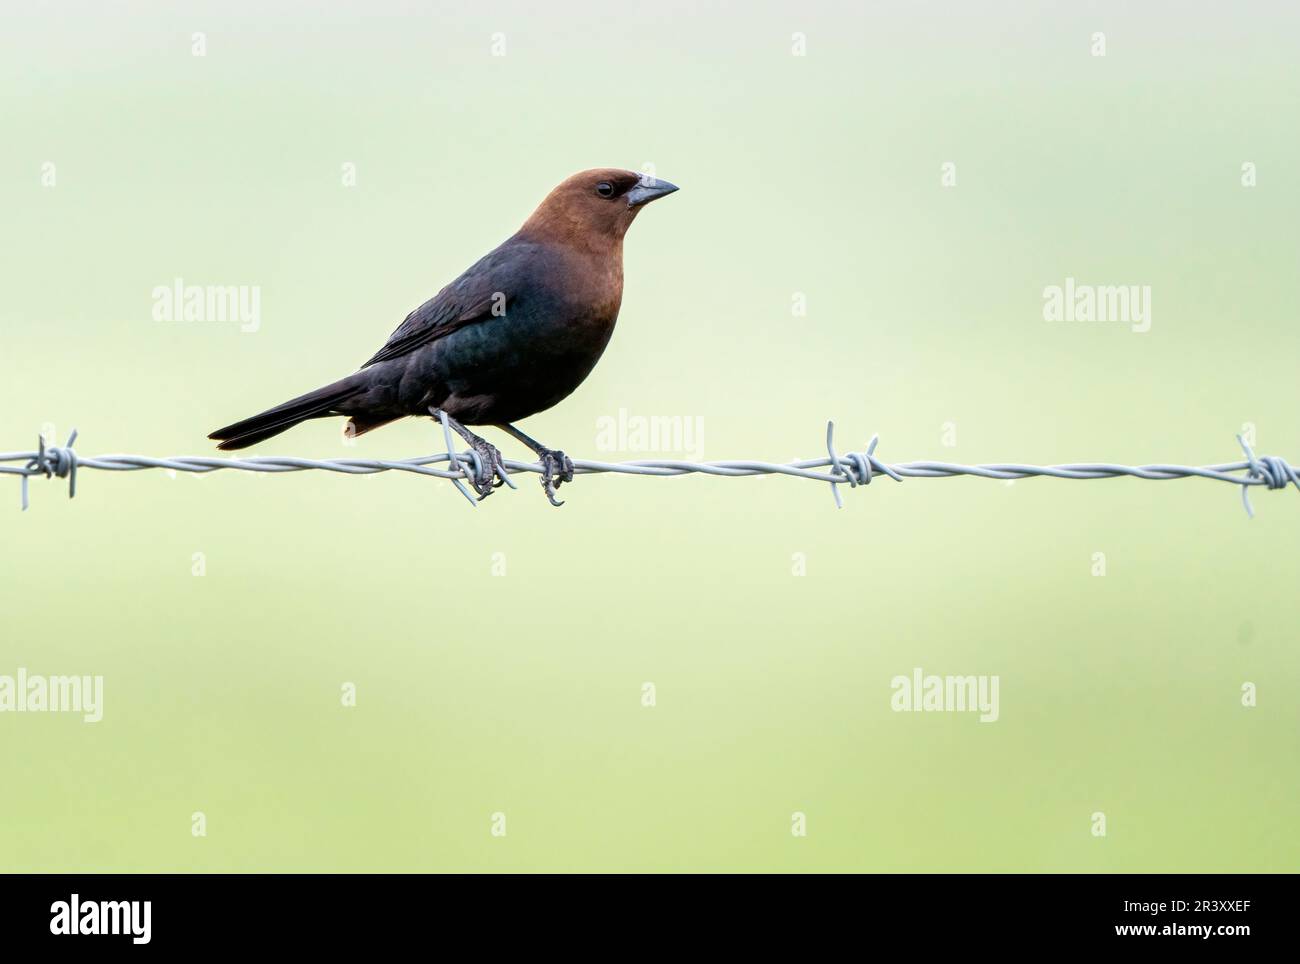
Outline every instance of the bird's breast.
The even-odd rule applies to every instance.
[[[621,301],[621,269],[614,275],[558,273],[513,294],[502,315],[463,328],[434,343],[432,381],[444,396],[439,402],[455,417],[472,424],[515,421],[549,408],[573,392],[591,372],[612,337]]]

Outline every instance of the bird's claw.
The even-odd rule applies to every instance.
[[[482,438],[478,438],[471,443],[471,447],[478,456],[476,470],[469,480],[478,495],[480,502],[505,483],[505,470],[500,451]]]
[[[563,451],[546,449],[539,453],[539,460],[543,468],[541,483],[549,502],[557,508],[565,503],[556,499],[556,491],[561,484],[574,481],[574,463]]]

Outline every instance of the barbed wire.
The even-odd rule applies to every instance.
[[[867,485],[880,475],[901,483],[905,478],[944,478],[967,476],[1009,481],[1038,477],[1084,480],[1124,477],[1158,481],[1195,477],[1237,484],[1248,516],[1255,516],[1248,493],[1253,486],[1279,490],[1293,484],[1300,490],[1300,472],[1278,456],[1257,456],[1240,434],[1236,437],[1245,455],[1245,461],[1196,467],[1168,464],[1129,466],[1107,463],[1085,463],[1040,466],[1012,463],[969,465],[932,461],[886,464],[874,455],[879,439],[874,435],[864,450],[838,455],[834,446],[834,424],[828,421],[826,435],[827,457],[783,463],[749,460],[702,462],[657,459],[616,462],[573,459],[575,475],[608,473],[660,477],[700,474],[728,477],[781,475],[829,483],[837,508],[843,505],[839,487]],[[49,445],[42,435],[36,451],[0,453],[0,473],[20,476],[22,510],[29,507],[28,481],[35,476],[69,480],[69,498],[76,496],[78,471],[86,469],[125,472],[155,469],[201,474],[228,470],[275,473],[317,470],[352,475],[366,475],[390,471],[411,473],[452,481],[472,505],[478,504],[465,485],[479,469],[479,455],[472,450],[456,452],[444,423],[447,451],[404,460],[351,459],[312,459],[278,456],[231,458],[184,456],[161,458],[119,454],[84,457],[72,448],[79,434],[74,430],[64,446]],[[504,459],[503,481],[514,487],[507,472],[543,473],[541,463]],[[445,462],[449,468],[434,468]]]

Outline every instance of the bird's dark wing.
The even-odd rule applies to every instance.
[[[385,345],[365,364],[363,368],[406,354],[468,325],[500,316],[514,300],[519,284],[522,265],[527,263],[527,252],[504,245],[487,255],[432,298],[410,313],[391,335]]]

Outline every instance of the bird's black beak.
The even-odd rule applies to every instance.
[[[646,174],[642,174],[637,184],[626,193],[628,208],[634,208],[677,191],[678,187],[670,182]]]

